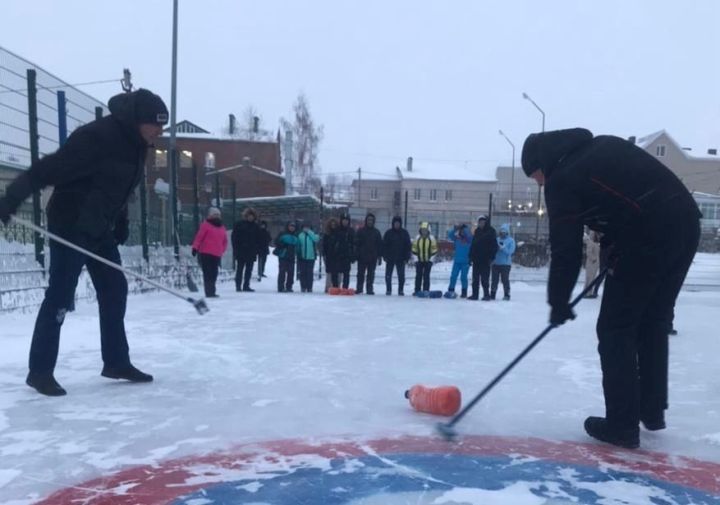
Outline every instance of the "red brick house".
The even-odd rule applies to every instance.
[[[198,200],[201,208],[207,208],[215,197],[218,183],[220,199],[232,199],[234,185],[236,198],[247,197],[276,196],[285,195],[285,180],[282,171],[280,145],[276,137],[269,132],[256,130],[251,132],[239,131],[219,135],[211,133],[188,121],[182,121],[177,124],[176,135],[176,144],[179,155],[178,174],[178,196],[183,210],[195,205],[194,188],[198,187]],[[155,142],[155,149],[149,154],[147,166],[147,182],[151,214],[163,204],[155,191],[156,181],[160,180],[160,186],[169,181],[169,174],[167,150],[170,136],[167,132]],[[197,177],[197,186],[192,180]]]

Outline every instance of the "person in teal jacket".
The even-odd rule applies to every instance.
[[[461,294],[462,299],[467,297],[468,283],[469,257],[470,248],[472,241],[472,235],[469,230],[468,225],[463,223],[448,231],[447,236],[448,240],[452,241],[454,245],[454,259],[448,291],[445,296],[451,299],[455,297],[454,293],[458,275],[460,275],[461,285],[462,289]]]
[[[314,265],[317,254],[316,246],[319,240],[319,236],[312,230],[309,224],[305,223],[302,226],[302,230],[297,237],[298,241],[297,250],[299,277],[302,292],[312,292],[313,282],[313,275]]]
[[[296,226],[294,222],[288,222],[284,231],[279,234],[275,241],[275,250],[272,252],[279,258],[278,288],[278,292],[293,292],[292,288],[295,274],[295,262],[298,244],[298,239],[295,234]]]
[[[503,300],[510,300],[510,288],[509,275],[512,263],[512,256],[515,252],[516,246],[514,239],[509,234],[510,228],[508,224],[503,224],[500,228],[499,234],[497,238],[498,249],[492,267],[491,293],[490,296],[494,301],[497,291],[499,278],[502,280],[504,296]]]

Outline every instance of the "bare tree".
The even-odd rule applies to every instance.
[[[300,93],[293,107],[293,120],[281,119],[283,131],[291,131],[293,135],[293,149],[294,167],[292,184],[301,194],[315,194],[319,191],[320,183],[320,169],[318,161],[318,149],[323,136],[323,125],[317,127],[311,115],[307,99],[304,93]]]
[[[337,174],[331,173],[326,176],[325,183],[325,193],[327,200],[331,202],[335,200],[339,182],[339,178]]]

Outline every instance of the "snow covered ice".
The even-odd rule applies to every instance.
[[[582,471],[558,466],[542,470],[554,478],[509,482],[499,486],[426,486],[433,481],[448,483],[441,462],[381,453],[375,440],[427,441],[429,453],[460,451],[486,440],[519,440],[518,447],[534,447],[544,440],[551,447],[579,447],[608,456],[597,464],[603,472],[623,472],[622,464],[640,464],[654,452],[682,469],[685,458],[720,465],[720,378],[717,365],[720,292],[720,255],[698,255],[677,305],[675,325],[680,335],[671,338],[670,405],[665,432],[641,432],[642,451],[622,451],[593,441],[582,431],[584,417],[604,413],[594,327],[600,300],[583,300],[577,308],[578,318],[554,331],[457,425],[461,443],[446,447],[434,429],[440,418],[414,412],[402,395],[412,384],[458,385],[466,403],[547,325],[544,271],[513,269],[513,301],[477,302],[377,295],[348,297],[323,295],[324,280],[316,281],[314,294],[276,294],[275,264],[268,263],[269,278],[253,285],[257,293],[235,293],[232,283],[219,284],[220,298],[207,301],[211,312],[200,317],[189,304],[159,293],[130,296],[126,321],[133,363],[156,377],[153,384],[131,384],[102,378],[96,305],[83,301],[64,323],[56,378],[68,391],[68,397],[44,398],[24,384],[34,313],[11,313],[0,316],[3,339],[0,370],[0,504],[33,504],[65,489],[88,493],[82,503],[115,503],[114,498],[127,497],[130,503],[156,503],[129,480],[101,489],[99,478],[137,467],[159,468],[176,459],[199,457],[186,484],[232,484],[234,491],[260,496],[279,476],[294,472],[334,487],[322,491],[342,494],[348,475],[366,475],[368,479],[408,480],[408,488],[345,498],[345,504],[418,503],[457,505],[585,503],[556,482],[561,478],[601,504],[690,504],[649,481],[618,479],[596,482],[583,478]],[[206,459],[237,448],[253,464],[220,470]],[[319,448],[328,443],[333,449],[279,455],[268,448],[284,440]],[[511,466],[530,469],[539,462],[524,454],[498,453],[504,471]],[[166,503],[208,504],[230,503],[199,492]],[[447,457],[471,473],[495,472],[455,453]],[[433,289],[447,288],[447,264],[434,269]],[[344,451],[351,456],[341,463],[327,455]],[[260,500],[231,503],[291,503]],[[422,490],[413,489],[411,483],[424,482]],[[720,476],[709,477],[720,489]]]

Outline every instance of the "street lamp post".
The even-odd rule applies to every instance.
[[[539,239],[539,234],[540,220],[542,213],[541,205],[542,189],[540,185],[538,188],[538,196],[536,228],[536,241],[540,240]],[[542,132],[546,131],[545,130],[545,113],[537,104],[527,93],[523,92],[522,95],[523,98],[531,102],[534,107],[541,113],[542,117]]]
[[[176,141],[176,111],[177,79],[177,54],[178,10],[178,0],[173,0],[173,7],[172,32],[172,53],[171,78],[170,136],[168,150],[170,157],[169,163],[170,173],[171,225],[173,236],[172,240],[175,259],[179,260],[178,224],[177,226],[178,212],[178,161]]]
[[[515,205],[514,192],[514,185],[515,163],[515,147],[511,140],[506,136],[502,130],[499,130],[499,134],[505,138],[507,142],[511,145],[512,149],[512,162],[511,185],[511,193],[510,197],[511,205],[510,211],[511,215],[511,223],[512,221],[512,217],[514,213],[513,210],[513,206]]]

